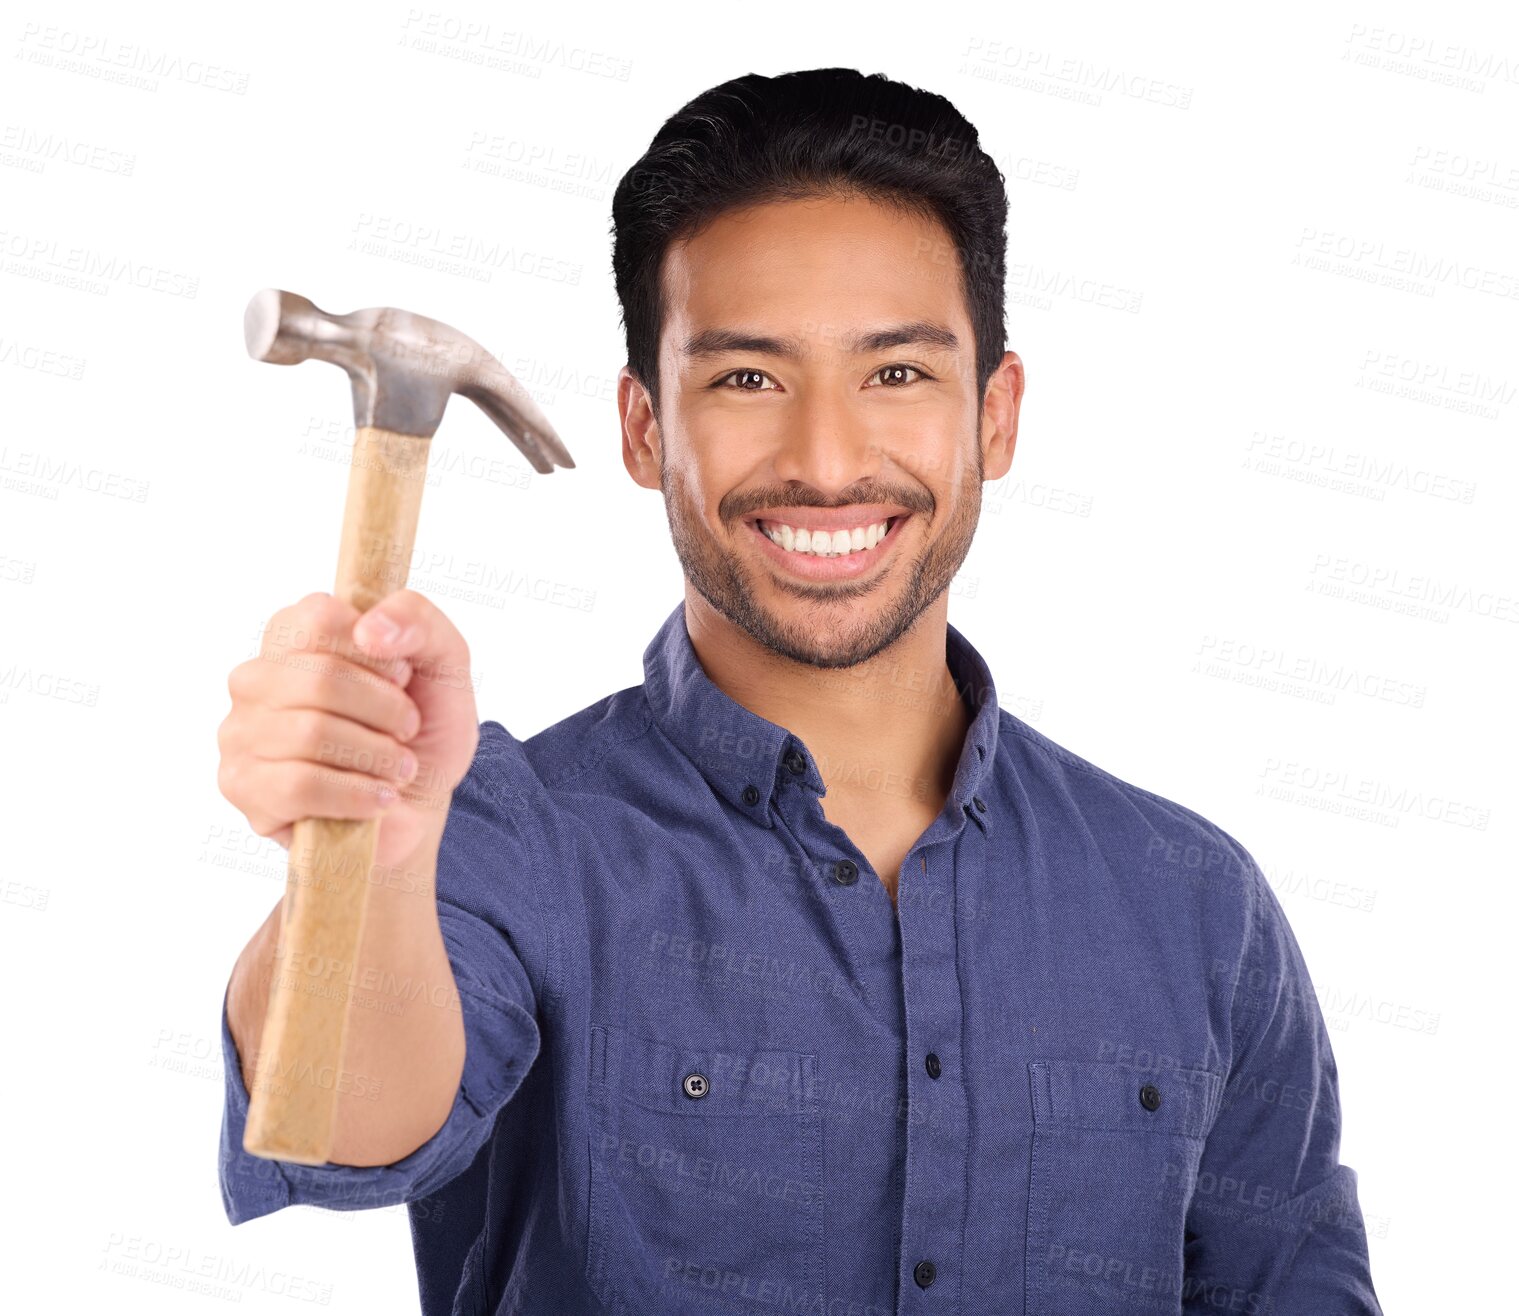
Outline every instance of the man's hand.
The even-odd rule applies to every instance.
[[[234,705],[217,732],[222,759],[217,783],[224,796],[245,815],[254,831],[289,848],[294,821],[302,818],[381,818],[376,863],[392,866],[412,853],[429,833],[441,836],[453,790],[468,769],[478,742],[478,718],[469,669],[469,651],[461,634],[436,606],[419,592],[401,589],[364,614],[331,594],[314,593],[273,615],[264,632],[260,653],[232,669],[227,685]]]

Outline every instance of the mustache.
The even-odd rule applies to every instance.
[[[761,509],[808,508],[827,510],[857,506],[883,504],[900,506],[913,513],[928,513],[934,510],[934,501],[921,490],[874,488],[853,492],[851,496],[830,500],[821,499],[804,491],[777,490],[770,493],[759,491],[724,500],[718,514],[725,520],[741,518]]]

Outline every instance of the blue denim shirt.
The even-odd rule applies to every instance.
[[[300,1202],[344,1210],[407,1202],[425,1313],[795,1316],[1071,1316],[1088,1313],[1378,1314],[1353,1170],[1338,1163],[1340,1117],[1334,1056],[1304,962],[1276,897],[1241,843],[1196,813],[1099,769],[1000,708],[987,664],[953,624],[947,630],[947,669],[974,714],[946,804],[902,864],[897,909],[863,853],[822,811],[823,777],[805,742],[731,700],[703,672],[678,605],[644,652],[644,679],[524,741],[486,720],[477,755],[453,799],[436,872],[438,903],[467,1037],[462,1085],[444,1127],[414,1153],[387,1167],[301,1166],[254,1159],[240,1148],[248,1099],[223,1009],[226,1092],[219,1176],[233,1224]],[[903,673],[889,703],[922,697],[922,674]]]

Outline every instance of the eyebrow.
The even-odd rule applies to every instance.
[[[801,339],[790,337],[776,337],[723,328],[710,328],[693,333],[683,344],[682,353],[688,358],[697,359],[729,353],[743,352],[769,355],[791,360],[798,360],[805,354]],[[865,354],[908,345],[936,347],[951,351],[958,349],[960,343],[956,334],[945,326],[927,321],[912,321],[862,332],[846,342],[847,349],[855,354]]]

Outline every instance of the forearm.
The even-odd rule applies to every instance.
[[[343,967],[327,977],[332,989],[344,993],[349,1014],[343,1067],[334,1079],[338,1089],[331,1161],[348,1165],[388,1165],[413,1152],[443,1125],[456,1097],[464,1060],[464,1031],[458,996],[438,921],[435,884],[440,832],[426,834],[412,855],[393,869],[375,868],[367,900],[363,940],[356,965]],[[256,1089],[258,1055],[271,982],[277,972],[288,972],[277,958],[281,908],[277,905],[237,959],[228,990],[228,1024],[238,1051],[244,1083],[250,1093]]]

